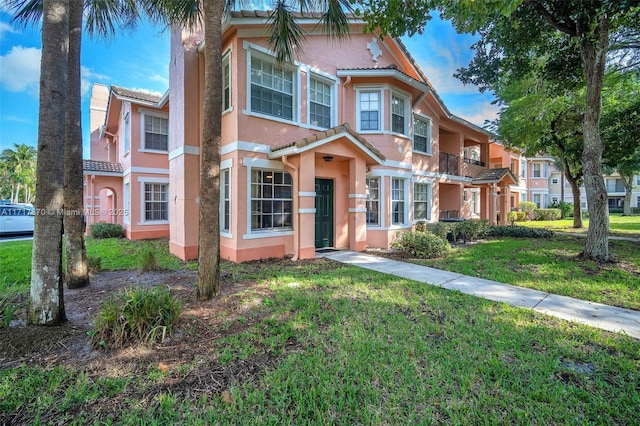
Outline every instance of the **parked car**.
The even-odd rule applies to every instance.
[[[34,225],[35,211],[33,207],[24,205],[12,204],[0,204],[0,237],[16,235],[24,235],[33,234],[34,230]]]

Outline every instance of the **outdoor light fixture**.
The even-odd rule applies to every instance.
[[[331,162],[332,161],[334,157],[330,155],[326,155],[322,157],[324,161],[329,162]]]

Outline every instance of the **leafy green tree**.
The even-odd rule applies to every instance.
[[[438,9],[445,18],[451,19],[459,31],[479,33],[482,38],[470,67],[461,73],[468,81],[478,84],[481,88],[492,89],[498,80],[496,76],[505,73],[515,73],[519,78],[527,74],[532,63],[531,58],[552,54],[548,70],[568,81],[584,79],[586,90],[582,127],[583,139],[582,164],[590,218],[589,228],[582,257],[605,261],[609,260],[608,239],[608,210],[607,195],[602,174],[602,159],[604,148],[600,135],[600,123],[603,81],[609,52],[610,64],[626,68],[637,67],[640,63],[637,46],[640,35],[637,30],[640,26],[640,7],[636,1],[584,0],[486,0],[481,2],[473,0],[410,0],[409,7],[386,9],[387,15],[381,18],[377,12],[385,5],[391,4],[390,0],[360,0],[364,16],[370,28],[378,28],[393,35],[401,35],[400,31],[419,31],[429,17],[416,21],[422,5]],[[549,50],[552,39],[558,44]]]

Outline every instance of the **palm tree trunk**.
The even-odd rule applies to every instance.
[[[219,248],[220,236],[219,228],[220,170],[221,121],[222,105],[222,69],[221,65],[222,33],[222,21],[225,4],[224,0],[204,1],[205,65],[204,111],[205,117],[201,150],[201,174],[200,191],[198,297],[202,300],[210,299],[218,295],[220,291],[219,275],[220,271],[220,252]]]
[[[68,27],[69,0],[43,0],[42,49],[39,111],[37,176],[36,197],[36,210],[32,260],[29,314],[29,323],[40,325],[54,325],[65,321],[62,272],[62,233],[63,217],[62,213],[64,197],[63,176],[65,121],[65,101],[67,81]]]
[[[580,257],[600,261],[609,261],[608,241],[609,231],[609,218],[607,194],[602,173],[602,165],[603,145],[600,135],[599,124],[602,106],[602,98],[601,94],[604,80],[605,62],[609,39],[608,34],[608,20],[604,18],[599,22],[595,34],[599,37],[595,40],[585,36],[582,40],[580,48],[581,57],[585,72],[587,92],[586,107],[583,122],[583,130],[584,140],[582,157],[584,174],[584,185],[586,190],[589,214],[589,226],[584,250]]]
[[[81,84],[80,61],[82,30],[83,0],[70,0],[69,33],[68,83],[66,105],[66,128],[64,154],[64,199],[65,205],[64,230],[66,238],[66,280],[68,288],[80,288],[89,285],[89,279],[84,235],[83,214],[83,179],[82,156],[81,103]]]

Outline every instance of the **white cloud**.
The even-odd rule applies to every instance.
[[[37,94],[40,74],[40,69],[41,49],[35,48],[29,48],[21,46],[13,46],[7,54],[0,57],[0,68],[2,71],[0,79],[0,83],[7,91],[14,92],[33,91]]]
[[[21,117],[9,115],[7,116],[3,116],[3,120],[20,123],[27,124],[33,124],[33,120]]]
[[[9,24],[5,22],[0,22],[0,39],[2,39],[5,33],[10,33],[17,34],[18,32]]]
[[[168,87],[169,83],[169,81],[167,77],[162,75],[156,74],[149,76],[148,80],[158,82]]]
[[[85,66],[81,66],[81,96],[84,96],[88,94],[90,89],[93,82],[100,81],[104,82],[112,79],[109,76],[93,72],[92,70]]]
[[[498,118],[498,113],[500,109],[499,105],[489,103],[491,102],[478,102],[467,108],[462,108],[458,111],[452,111],[452,113],[480,127],[484,127],[486,120],[492,121]]]
[[[161,96],[164,94],[158,91],[155,91],[143,88],[132,88],[129,90],[131,90],[148,94],[150,95]]]

